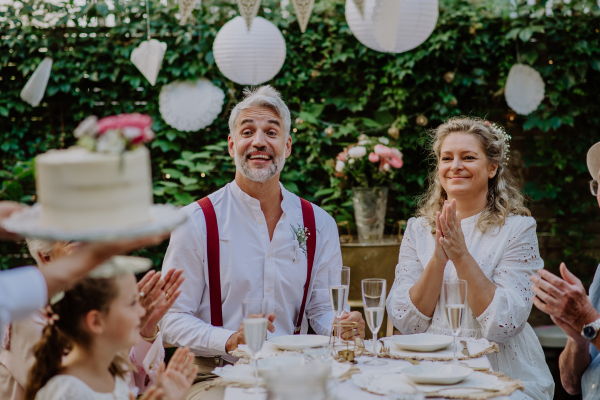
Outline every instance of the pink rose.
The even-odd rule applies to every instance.
[[[344,149],[344,151],[339,153],[337,157],[337,160],[345,162],[347,162],[348,156],[348,149]]]
[[[132,127],[138,128],[143,131],[148,128],[152,125],[152,118],[147,115],[136,113],[132,114],[122,114],[103,118],[98,121],[98,130],[100,134],[104,133],[107,129],[120,129],[128,127]]]
[[[391,149],[386,146],[381,144],[378,144],[374,146],[374,152],[378,155],[384,157],[390,157],[392,154]]]
[[[389,161],[392,167],[396,168],[400,168],[403,166],[403,162],[402,159],[395,157],[393,157],[389,159]]]
[[[372,152],[369,154],[369,158],[368,158],[370,162],[375,163],[379,161],[379,156],[376,154]]]

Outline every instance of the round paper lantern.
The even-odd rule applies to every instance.
[[[527,65],[521,64],[516,64],[511,67],[508,75],[505,87],[505,98],[508,105],[517,113],[523,115],[527,115],[538,108],[544,98],[545,90],[545,84],[539,72]]]
[[[401,1],[395,0],[364,0],[364,18],[362,17],[353,0],[346,0],[345,14],[347,22],[354,36],[365,46],[380,52],[386,52],[399,53],[411,50],[423,43],[432,33],[436,25],[438,17],[438,0],[405,0]],[[391,16],[390,12],[398,15],[397,19]],[[396,32],[395,36],[387,33]],[[376,37],[375,27],[378,31]]]
[[[221,89],[214,85],[207,79],[202,78],[195,81],[175,81],[163,87],[159,96],[159,110],[165,122],[176,129],[183,131],[197,131],[211,124],[215,120],[222,110],[225,94]]]
[[[286,52],[286,47],[284,39],[280,31],[275,25],[261,17],[256,17],[252,23],[250,31],[248,31],[247,26],[243,18],[238,16],[226,23],[219,31],[214,41],[213,48],[213,53],[215,61],[222,74],[233,82],[244,85],[258,85],[270,80],[279,72],[285,60]]]

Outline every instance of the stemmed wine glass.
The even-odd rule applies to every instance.
[[[348,300],[350,277],[350,267],[343,267],[340,269],[329,270],[329,283],[330,299],[333,310],[338,321],[339,321],[344,312],[344,310]],[[337,331],[337,337],[339,342],[341,342],[341,326]]]
[[[384,318],[386,294],[386,279],[364,279],[361,281],[362,287],[362,295],[364,306],[364,310],[367,324],[373,335],[373,351],[375,355],[375,359],[365,362],[365,364],[372,365],[384,365],[388,363],[382,360],[378,360],[377,355],[377,343],[378,345],[377,335],[381,327]]]
[[[467,280],[460,280],[456,281],[443,281],[443,296],[445,304],[445,313],[447,322],[454,335],[454,348],[453,363],[457,363],[456,352],[458,331],[462,324],[465,306],[467,298]]]
[[[244,319],[243,324],[244,337],[248,348],[251,351],[252,361],[254,361],[254,373],[255,383],[254,387],[245,390],[246,393],[266,393],[266,390],[258,386],[258,364],[257,353],[262,349],[266,336],[268,322],[267,313],[268,304],[266,299],[253,299],[249,298],[243,300],[242,305]]]

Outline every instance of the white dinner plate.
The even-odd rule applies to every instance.
[[[269,339],[269,342],[279,349],[284,350],[295,351],[302,350],[307,347],[315,347],[324,346],[328,345],[330,340],[328,336],[318,335],[286,335],[284,336],[280,336]]]
[[[454,338],[450,336],[432,334],[422,333],[423,334],[403,335],[395,335],[391,337],[391,341],[400,349],[405,350],[421,352],[427,352],[436,351],[444,349],[453,343]]]
[[[292,367],[296,367],[304,364],[304,358],[301,356],[296,357],[292,356],[278,356],[258,360],[258,368],[260,375],[271,371],[284,369]]]
[[[460,382],[473,373],[473,369],[451,364],[441,364],[436,363],[432,364],[423,364],[410,366],[402,369],[401,372],[416,384],[442,384],[451,385]]]

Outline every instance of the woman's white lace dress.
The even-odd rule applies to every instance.
[[[70,375],[57,375],[50,379],[46,385],[37,393],[35,400],[129,400],[129,389],[127,384],[123,379],[116,377],[115,388],[112,393],[100,393],[94,391],[82,381],[74,376]]]
[[[467,304],[460,335],[487,339],[500,345],[500,353],[488,355],[493,368],[512,378],[519,379],[525,384],[525,393],[517,391],[510,399],[528,399],[527,395],[539,400],[552,400],[554,393],[554,384],[540,344],[532,328],[527,322],[532,307],[531,274],[543,267],[543,261],[539,256],[535,221],[532,217],[510,216],[502,228],[489,229],[485,234],[476,227],[479,214],[462,220],[462,226],[468,250],[486,275],[497,287],[493,300],[485,311],[476,319]],[[405,334],[428,332],[438,334],[452,335],[443,314],[445,306],[441,295],[432,318],[427,317],[418,310],[410,299],[409,290],[419,279],[433,255],[435,244],[435,237],[423,218],[410,218],[401,246],[394,284],[387,299],[387,311],[395,327]],[[454,264],[449,260],[444,271],[444,280],[458,280]]]

